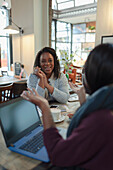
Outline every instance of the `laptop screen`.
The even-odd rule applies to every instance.
[[[2,127],[5,139],[7,140],[5,141],[10,141],[12,139],[16,137],[18,138],[25,133],[26,135],[26,130],[27,130],[29,134],[29,130],[30,131],[41,123],[37,110],[35,105],[30,102],[25,100],[20,97],[20,98],[15,99],[5,103],[3,105],[0,109],[0,115]]]

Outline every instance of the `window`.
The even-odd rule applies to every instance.
[[[90,51],[94,48],[95,44],[95,36],[96,22],[92,22],[84,23],[83,24],[83,19],[85,21],[87,17],[87,15],[90,16],[90,14],[94,16],[96,21],[96,18],[97,0],[52,0],[53,17],[52,26],[52,30],[51,45],[56,51],[58,55],[59,56],[60,56],[60,52],[59,51],[65,50],[70,57],[70,53],[72,53],[75,55],[76,65],[78,61],[81,66],[82,64],[83,65]],[[65,20],[67,17],[69,23],[69,18],[72,18],[73,16],[77,18],[76,22],[81,16],[82,20],[79,22],[82,22],[82,23],[73,24],[63,22],[63,18]],[[62,22],[58,20],[60,20],[61,18]]]
[[[94,0],[75,0],[75,6],[79,6],[88,4],[93,3],[94,3]]]
[[[96,2],[97,4],[97,0],[52,0],[52,9],[59,10],[64,10],[68,8],[72,8],[80,6],[85,5],[91,4]]]
[[[10,38],[9,34],[6,34],[3,29],[8,25],[8,15],[9,17],[8,12],[8,10],[4,9],[0,9],[0,67],[4,67],[8,69],[9,71],[10,69],[11,60],[10,57]]]
[[[52,25],[51,34],[51,47],[55,49],[56,49],[56,44],[55,46],[56,42],[55,44],[56,40],[56,25],[55,27],[56,22],[54,21],[52,21]]]
[[[96,22],[92,22],[79,24],[75,24],[73,25],[68,23],[62,22],[55,20],[52,21],[52,26],[51,43],[51,47],[55,49],[59,58],[60,58],[60,51],[64,51],[68,54],[70,55],[72,52],[75,56],[74,60],[75,59],[76,60],[75,64],[78,65],[83,65],[86,60],[89,53],[94,47],[95,45],[95,32]]]
[[[68,53],[70,54],[71,50],[71,24],[67,23],[54,20],[52,22],[52,28],[51,43],[51,47],[55,49],[57,53],[57,54],[59,57],[60,59],[60,52],[58,51],[63,50],[64,50]]]
[[[72,40],[73,38],[72,43],[72,51],[76,52],[76,64],[78,61],[80,65],[80,61],[82,65],[83,64],[87,58],[88,55],[90,51],[94,48],[95,44],[95,29],[96,23],[94,22],[88,22],[90,23],[77,24],[73,25],[73,33]]]
[[[58,10],[60,10],[73,7],[74,5],[74,1],[71,1],[63,3],[58,3]]]

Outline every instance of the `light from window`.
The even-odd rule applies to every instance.
[[[61,10],[69,8],[74,7],[74,1],[71,1],[67,2],[58,4],[58,10]]]
[[[56,36],[57,40],[57,41],[66,42],[70,42],[71,40],[71,36],[70,29],[71,31],[70,24],[61,22],[57,22],[57,38]]]
[[[73,34],[77,34],[81,33],[86,32],[86,24],[75,24],[77,25],[73,25]]]
[[[76,42],[85,42],[85,34],[74,34],[73,36],[73,40],[74,44]]]
[[[71,0],[57,0],[57,3],[66,2]]]
[[[52,26],[51,33],[51,40],[55,40],[55,22],[52,22]]]
[[[4,28],[7,26],[8,22],[8,11],[4,9],[0,9],[0,50],[1,52],[0,57],[1,55],[0,61],[1,59],[0,63],[0,67],[5,67],[6,69],[10,69],[10,46],[9,39],[9,35],[4,32],[3,29]]]
[[[57,9],[57,5],[56,0],[52,0],[52,9],[58,10]]]
[[[87,33],[86,36],[86,42],[95,42],[95,33]]]
[[[55,48],[55,41],[51,41],[51,46],[54,50]]]
[[[73,36],[72,51],[76,53],[75,58],[76,62],[73,64],[78,65],[83,65],[86,60],[89,53],[94,47],[95,45],[95,22],[88,22],[90,23],[77,24],[73,25]]]
[[[93,3],[94,3],[94,0],[75,0],[75,6],[79,6],[88,4]]]
[[[59,58],[60,59],[61,59],[60,52],[60,50],[66,51],[69,55],[70,54],[71,48],[71,44],[69,43],[63,43],[59,42],[61,43],[57,42],[56,45],[56,51]]]
[[[1,35],[6,36],[6,34],[3,29],[6,27],[7,21],[7,14],[6,10],[2,9],[0,9],[0,36],[3,36]]]

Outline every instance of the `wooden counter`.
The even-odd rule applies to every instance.
[[[18,79],[13,76],[2,76],[4,77],[0,77],[0,86],[6,85],[12,83],[22,81],[27,81],[27,78],[24,78]]]

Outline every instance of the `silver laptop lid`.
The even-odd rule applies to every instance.
[[[0,104],[0,122],[2,130],[5,140],[7,146],[10,146],[10,144],[15,142],[24,136],[28,134],[34,129],[42,124],[40,119],[39,114],[35,105],[28,101],[23,99],[24,98],[18,97],[20,98],[13,99],[7,102]]]

